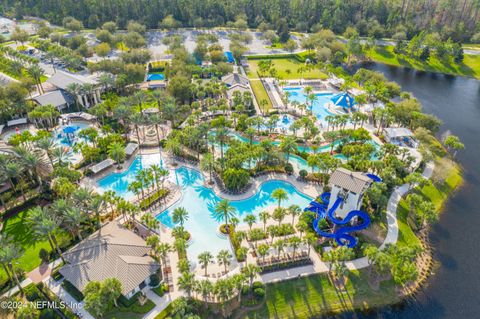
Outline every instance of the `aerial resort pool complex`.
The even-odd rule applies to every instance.
[[[186,23],[182,12],[170,13],[170,6],[145,8],[146,2],[126,1],[114,19],[90,9],[99,1],[76,1],[87,21],[62,14],[71,11],[62,0],[56,1],[63,13],[45,12],[38,19],[31,17],[51,6],[48,1],[33,12],[20,0],[12,7],[5,5],[4,12],[19,20],[0,19],[7,38],[0,42],[0,201],[0,302],[65,302],[65,309],[0,309],[0,318],[130,318],[134,319],[259,318],[315,318],[397,304],[417,291],[432,272],[433,259],[427,235],[451,193],[462,183],[461,170],[455,159],[465,146],[452,131],[436,140],[443,123],[432,114],[423,113],[419,99],[376,71],[363,68],[361,62],[381,54],[370,40],[358,40],[365,35],[352,28],[362,21],[350,21],[341,40],[314,16],[301,21],[279,17],[273,25],[261,0],[254,12],[237,10],[250,4],[244,1],[226,8],[224,2],[215,2],[215,10],[202,3],[209,17],[198,17],[193,8]],[[474,58],[460,55],[453,36],[416,34],[413,24],[406,24],[422,53],[435,60],[445,50],[443,61]],[[399,25],[384,27],[365,10],[366,20],[385,36],[403,35]],[[432,46],[436,37],[453,38],[443,47],[423,52],[425,46]],[[145,25],[122,12],[140,8]],[[406,58],[412,47],[404,40],[394,48]],[[218,16],[217,10],[226,10],[235,20]],[[186,0],[178,10],[186,10],[192,0]],[[381,47],[390,53],[390,44]],[[51,24],[44,17],[55,17]]]

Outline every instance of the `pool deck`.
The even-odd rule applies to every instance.
[[[210,187],[219,197],[233,201],[238,200],[243,200],[255,195],[262,183],[273,180],[278,180],[290,183],[301,193],[313,198],[323,191],[320,185],[301,182],[295,176],[277,173],[270,173],[252,179],[252,184],[245,193],[235,195],[224,192],[215,184],[213,186],[205,183],[205,186]],[[269,273],[257,276],[263,283],[269,283],[329,272],[330,264],[321,260],[320,256],[312,250],[310,256],[314,264]],[[168,258],[172,272],[171,278],[174,289],[160,298],[147,289],[147,296],[156,303],[156,307],[143,318],[154,318],[172,301],[185,294],[178,287],[178,280],[181,275],[177,269],[178,255],[174,252],[170,252]],[[396,243],[399,235],[398,223],[396,217],[398,204],[403,196],[411,189],[408,183],[395,188],[388,201],[386,215],[388,228],[386,236],[380,247],[382,250],[386,245]],[[232,262],[227,274],[217,274],[223,268],[215,264],[209,266],[208,277],[204,277],[202,269],[197,266],[194,272],[197,280],[208,279],[214,281],[220,278],[230,277],[241,271],[242,263]],[[368,260],[365,256],[345,263],[349,270],[355,270],[365,268],[369,266]],[[173,166],[168,156],[165,152],[160,152],[168,169],[173,170],[183,166],[184,167],[200,171],[197,165],[182,163]],[[161,225],[157,231],[162,241],[173,244],[174,239],[170,228]],[[159,209],[162,211],[175,204],[182,196],[181,190],[176,190],[164,205]],[[117,169],[114,167],[89,179],[84,185],[96,185],[96,181]],[[426,166],[422,175],[428,179],[432,176],[434,165],[431,161]],[[140,155],[159,154],[158,148],[141,149]],[[135,156],[124,162],[122,170],[128,169]],[[248,254],[246,263],[256,263],[256,258]],[[208,180],[207,174],[202,172],[203,179]],[[264,225],[256,222],[255,227],[262,227]],[[305,251],[306,247],[301,246],[298,251]],[[284,222],[291,221],[291,217],[287,216]],[[244,229],[246,225],[241,224],[238,229]],[[374,141],[380,142],[374,135]],[[158,206],[155,211],[159,211]],[[214,278],[211,274],[216,274]],[[139,220],[141,215],[137,216]]]

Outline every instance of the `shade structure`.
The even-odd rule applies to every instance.
[[[78,129],[75,127],[71,126],[67,126],[63,128],[63,132],[66,134],[72,134]]]
[[[335,106],[341,107],[344,108],[351,108],[356,104],[354,98],[347,93],[348,92],[345,92],[341,93],[332,97],[331,99]]]

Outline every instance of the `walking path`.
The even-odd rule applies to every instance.
[[[84,301],[80,302],[76,300],[63,288],[61,284],[62,284],[63,280],[55,281],[52,277],[48,277],[43,281],[46,286],[58,297],[62,300],[71,308],[73,312],[77,313],[81,318],[90,319],[96,319],[84,309]]]

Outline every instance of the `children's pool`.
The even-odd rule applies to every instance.
[[[326,104],[330,102],[334,94],[329,92],[323,93],[315,93],[316,99],[313,103],[311,110],[316,116],[320,121],[325,122],[325,117],[333,114],[326,109]],[[304,103],[309,104],[307,100],[307,96],[304,92],[302,87],[291,87],[289,88],[284,88],[283,91],[285,92],[289,92],[289,98],[290,102],[295,101],[299,103],[304,104]]]

